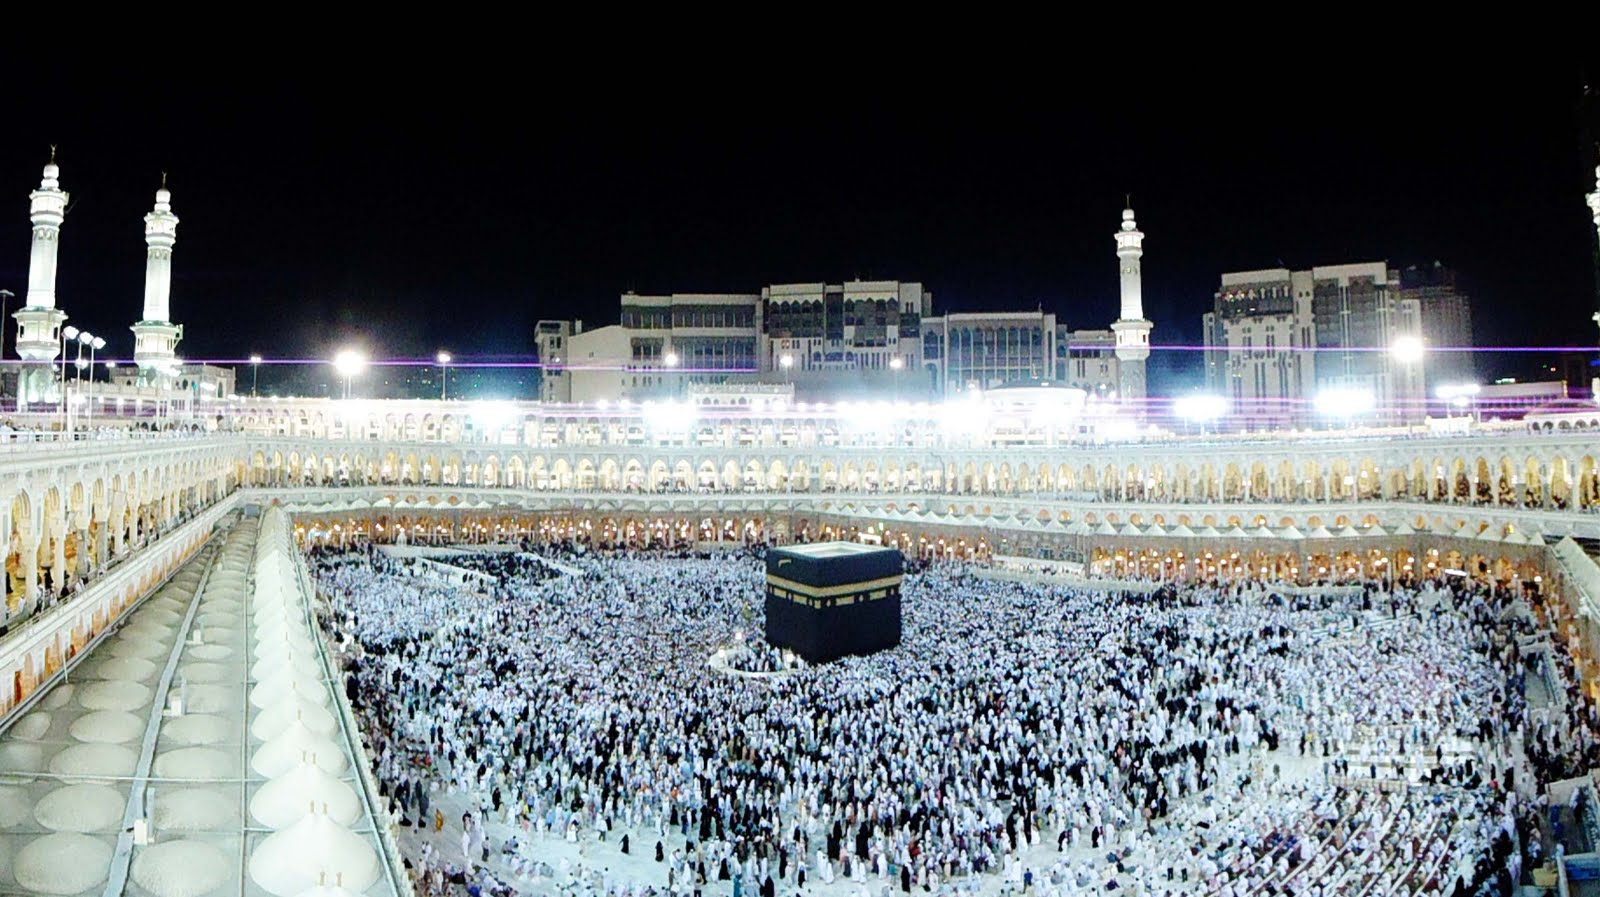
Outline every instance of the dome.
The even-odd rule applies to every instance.
[[[263,679],[250,692],[250,703],[254,706],[263,709],[290,695],[297,694],[309,696],[318,694],[326,691],[323,681],[318,677],[290,669],[282,669],[269,678]]]
[[[305,696],[296,694],[293,698],[276,703],[259,713],[251,725],[251,736],[264,741],[270,740],[289,728],[292,723],[299,722],[316,735],[331,736],[338,730],[338,721],[321,703],[307,700]]]
[[[332,740],[309,730],[301,721],[297,720],[290,723],[284,730],[257,749],[251,759],[251,770],[267,778],[275,778],[288,772],[307,759],[330,774],[340,774],[349,766],[343,752]]]
[[[342,887],[360,893],[371,887],[379,879],[380,869],[376,853],[366,840],[336,823],[319,807],[317,812],[309,813],[291,826],[264,838],[249,857],[248,870],[250,879],[269,893],[282,897],[291,897],[331,880]]]
[[[271,829],[283,829],[305,817],[313,806],[325,809],[331,819],[342,825],[353,825],[361,816],[361,803],[353,788],[307,759],[302,759],[293,768],[262,785],[248,803],[252,818]]]

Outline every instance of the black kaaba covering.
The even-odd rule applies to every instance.
[[[770,549],[767,554],[766,639],[773,645],[791,650],[812,663],[827,662],[848,655],[865,655],[897,646],[901,637],[901,583],[904,559],[898,549],[845,542],[831,542]]]

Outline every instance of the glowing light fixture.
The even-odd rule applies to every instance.
[[[1332,387],[1321,390],[1314,396],[1313,405],[1317,413],[1325,416],[1339,418],[1351,418],[1373,410],[1376,405],[1376,398],[1370,391],[1353,388]]]
[[[1412,364],[1422,361],[1426,350],[1423,342],[1418,336],[1400,336],[1390,345],[1390,353],[1395,360],[1405,364]]]
[[[1172,404],[1173,413],[1181,419],[1195,423],[1210,423],[1224,416],[1228,409],[1228,402],[1224,397],[1210,394],[1197,394],[1176,398]]]

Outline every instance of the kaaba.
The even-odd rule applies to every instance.
[[[825,663],[848,655],[867,655],[899,645],[902,631],[900,590],[903,572],[903,558],[900,550],[850,542],[828,542],[769,549],[767,553],[766,638],[771,645],[788,649],[811,663]]]

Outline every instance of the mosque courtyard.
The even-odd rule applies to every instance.
[[[543,553],[458,554],[423,561],[364,551],[314,553],[315,576],[330,605],[328,623],[411,870],[431,894],[471,887],[531,893],[833,894],[1038,892],[1419,894],[1474,893],[1515,879],[1559,838],[1534,801],[1543,786],[1579,771],[1592,747],[1593,710],[1567,700],[1570,673],[1529,648],[1541,637],[1538,602],[1456,580],[1283,595],[1264,585],[1168,586],[1141,593],[1109,593],[1088,585],[1000,580],[965,564],[937,564],[906,576],[904,642],[888,652],[795,670],[761,642],[761,566],[744,551],[711,558],[579,554],[550,546]],[[760,675],[739,675],[708,663],[719,650]]]

